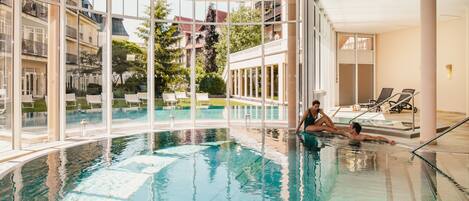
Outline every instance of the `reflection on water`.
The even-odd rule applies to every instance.
[[[439,175],[417,160],[411,163],[402,159],[409,155],[400,149],[387,150],[382,148],[389,145],[364,144],[359,148],[349,146],[339,139],[318,137],[303,133],[300,141],[295,135],[281,139],[283,130],[266,129],[266,145],[271,141],[282,142],[287,150],[276,158],[269,154],[264,154],[250,145],[241,144],[225,129],[208,129],[206,130],[190,130],[138,135],[94,142],[50,153],[25,164],[5,175],[0,181],[0,200],[99,200],[105,197],[114,200],[290,200],[428,200],[436,200],[435,194],[442,186]],[[125,180],[127,175],[136,175],[127,183],[118,183]],[[122,178],[110,176],[121,173]]]
[[[103,123],[103,114],[100,108],[80,111],[67,111],[66,116],[66,123],[68,127],[73,126],[78,126],[80,121],[84,119],[88,121],[91,124],[96,124]],[[125,120],[129,122],[142,122],[147,121],[147,108],[119,108],[117,109],[113,109],[112,116],[112,120]],[[179,107],[172,109],[158,107],[155,111],[155,119],[161,122],[170,121],[170,116],[174,116],[176,120],[190,120],[190,107]],[[251,120],[261,120],[262,106],[231,106],[231,120],[245,120],[247,114]],[[201,107],[196,109],[196,120],[220,120],[227,119],[227,109],[223,106],[208,106],[206,107]],[[30,112],[28,113],[23,113],[22,120],[23,127],[42,127],[47,125],[47,112]],[[266,106],[265,114],[266,120],[286,120],[287,117],[286,106]],[[5,119],[0,119],[0,125],[6,125]]]

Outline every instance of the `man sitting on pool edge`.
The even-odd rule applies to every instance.
[[[378,136],[373,136],[362,134],[360,134],[362,128],[360,124],[356,122],[353,122],[348,129],[344,129],[340,134],[349,138],[352,140],[359,141],[357,142],[366,141],[377,141],[384,142],[388,143],[392,145],[394,145],[397,143],[393,140],[391,140],[384,137]]]

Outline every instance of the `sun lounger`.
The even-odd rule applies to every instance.
[[[67,105],[69,103],[73,103],[69,105],[73,106],[76,106],[77,100],[75,94],[76,93],[70,93],[66,94],[66,97],[65,97]]]
[[[22,99],[21,100],[23,108],[34,108],[34,102],[33,97],[30,93],[29,95],[22,95]],[[30,105],[30,107],[24,106],[26,105]]]
[[[394,107],[391,110],[391,112],[394,112],[401,113],[402,110],[412,110],[412,105],[409,103],[412,98],[407,98],[410,97],[415,91],[415,89],[403,89],[402,92],[397,101],[388,101],[390,107]],[[413,107],[414,112],[417,112],[417,108],[415,107]],[[404,101],[403,102],[396,106],[394,105],[402,101]]]
[[[92,109],[93,109],[93,105],[96,104],[100,104],[98,105],[102,104],[102,99],[101,95],[86,95],[86,99],[88,106],[89,104]]]
[[[208,93],[198,93],[197,92],[196,97],[197,102],[200,102],[201,104],[205,103],[209,104],[210,100],[208,96]]]
[[[379,96],[377,100],[369,100],[369,102],[364,104],[360,104],[360,106],[370,108],[381,103],[387,99],[392,95],[393,89],[394,88],[382,88],[382,89]],[[380,111],[381,110],[379,106],[377,109],[376,107],[376,111]]]
[[[167,104],[169,103],[171,105],[175,104],[177,101],[176,97],[174,93],[163,93],[162,96],[164,103]]]
[[[128,104],[131,108],[132,104],[137,104],[139,107],[141,102],[137,94],[125,94],[124,96],[126,104]]]

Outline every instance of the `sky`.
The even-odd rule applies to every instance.
[[[114,14],[120,14],[132,16],[136,16],[145,17],[145,11],[149,6],[150,0],[113,0],[112,5],[112,9]],[[176,15],[185,17],[192,18],[193,12],[193,4],[192,0],[167,0],[171,10],[171,12],[167,19],[172,19]],[[195,18],[198,20],[204,20],[207,9],[210,3],[214,4],[216,9],[226,11],[228,10],[228,4],[226,0],[212,1],[196,0],[196,6]],[[129,40],[135,42],[139,43],[143,43],[143,40],[138,37],[135,33],[142,22],[143,21],[131,19],[124,19],[124,26],[129,34]],[[94,5],[94,9],[98,11],[105,12],[106,10],[106,0],[88,0]],[[230,8],[231,10],[235,9],[239,7],[239,0],[233,0],[230,4]]]

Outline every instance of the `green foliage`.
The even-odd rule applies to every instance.
[[[230,29],[230,52],[233,53],[253,47],[257,46],[261,44],[261,25],[233,25]],[[214,44],[217,51],[216,62],[219,69],[219,73],[223,72],[223,68],[226,66],[228,49],[227,51],[228,33],[228,26],[221,27],[221,34],[218,43]],[[230,13],[232,23],[247,22],[256,22],[261,21],[261,14],[260,10],[242,6],[236,11]]]
[[[196,84],[200,84],[201,79],[206,75],[206,72],[204,67],[205,65],[205,58],[204,54],[200,53],[199,52],[196,56],[196,62],[195,66],[196,74]]]
[[[222,95],[226,93],[225,88],[226,90],[226,85],[224,81],[220,75],[216,73],[208,73],[200,80],[199,89],[200,92],[205,92],[210,94],[211,95]]]
[[[217,52],[215,46],[215,45],[219,40],[219,35],[216,30],[216,26],[214,25],[204,25],[205,33],[206,33],[204,38],[205,40],[204,50],[205,56],[205,71],[208,73],[213,72],[217,72],[218,68],[216,61]],[[210,4],[208,11],[208,13],[205,21],[208,22],[216,22],[216,11],[217,10],[213,9],[213,4]]]
[[[155,22],[154,30],[155,34],[154,39],[155,48],[154,52],[155,70],[155,91],[157,96],[161,95],[163,92],[168,91],[172,92],[181,90],[185,92],[188,88],[189,69],[184,67],[183,65],[177,62],[182,54],[182,48],[175,48],[179,39],[176,37],[178,30],[176,25],[162,22]],[[154,15],[155,19],[166,19],[170,12],[166,1],[162,0],[157,0],[155,6]],[[149,38],[150,22],[147,18],[138,29],[137,35],[144,40],[148,46]],[[151,10],[147,9],[146,13],[149,14]]]
[[[136,43],[122,40],[112,40],[112,66],[113,72],[119,75],[119,79],[114,81],[114,84],[117,84],[118,81],[122,84],[124,83],[123,76],[124,72],[133,71],[141,72],[137,69],[146,69],[146,62],[142,62],[146,60],[146,55],[144,52]],[[127,60],[127,55],[135,55],[135,60],[131,61]]]

